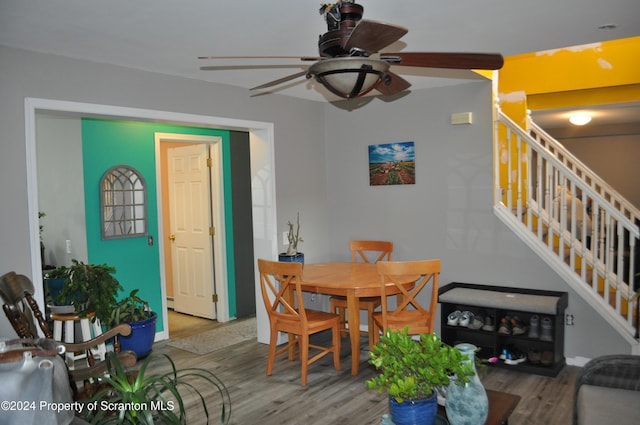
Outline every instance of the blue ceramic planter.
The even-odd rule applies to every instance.
[[[435,393],[429,398],[418,400],[406,400],[399,404],[393,397],[389,397],[389,407],[392,421],[396,425],[434,425],[436,419],[437,409],[437,397]]]
[[[281,253],[280,255],[279,253],[279,261],[282,262],[299,262],[303,264],[304,264],[304,253],[298,253],[293,255],[289,255],[285,253]]]
[[[130,350],[134,352],[139,359],[147,356],[151,351],[155,336],[156,327],[157,313],[153,312],[153,315],[149,318],[142,321],[129,323],[133,332],[128,336],[120,336],[121,350]]]

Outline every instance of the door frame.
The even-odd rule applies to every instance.
[[[252,185],[252,196],[254,200],[254,210],[260,208],[260,214],[253,214],[254,264],[260,258],[277,258],[278,251],[276,198],[274,132],[273,123],[146,109],[50,99],[26,97],[24,103],[27,188],[27,212],[29,217],[37,217],[38,211],[37,163],[36,158],[36,114],[40,112],[59,114],[76,118],[86,117],[147,122],[164,122],[173,124],[242,131],[248,131],[250,135],[251,165],[251,178],[262,183],[259,187]],[[35,299],[40,305],[44,305],[42,270],[40,255],[39,230],[38,220],[31,219],[29,225],[31,271],[35,289]],[[261,296],[258,270],[256,266],[254,276],[254,282],[256,290],[256,309],[258,342],[269,343],[269,321]],[[163,331],[156,332],[155,341],[168,339],[168,319],[165,288],[160,284],[162,295],[162,315]],[[255,205],[257,199],[263,200],[263,204]]]
[[[214,319],[225,322],[229,320],[227,265],[225,223],[223,206],[224,202],[224,195],[222,161],[222,138],[218,136],[204,136],[175,133],[165,133],[155,132],[156,175],[158,204],[158,222],[160,223],[158,231],[158,239],[161,253],[160,264],[161,282],[166,299],[166,266],[164,261],[165,237],[162,224],[167,218],[163,217],[162,181],[161,176],[163,172],[160,161],[161,142],[176,142],[194,144],[205,144],[210,149],[212,164],[210,169],[211,183],[209,189],[210,203],[212,218],[211,224],[215,229],[215,235],[212,242],[213,258],[214,293],[218,295],[218,301],[214,306]]]

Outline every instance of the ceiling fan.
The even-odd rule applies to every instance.
[[[295,58],[304,61],[315,61],[306,70],[251,88],[255,90],[276,86],[303,76],[308,79],[314,78],[334,94],[342,98],[351,99],[363,96],[375,89],[383,95],[392,95],[408,89],[411,85],[408,81],[388,69],[393,65],[410,67],[497,70],[503,66],[503,56],[495,53],[402,52],[390,53],[380,51],[398,40],[408,32],[407,28],[392,24],[369,20],[362,20],[364,8],[353,0],[342,0],[332,4],[322,4],[319,12],[325,16],[328,31],[320,36],[318,43],[319,57],[263,56],[200,56],[199,59]]]

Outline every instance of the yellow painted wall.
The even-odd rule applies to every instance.
[[[515,122],[526,129],[527,111],[566,107],[579,107],[636,101],[640,101],[640,37],[635,37],[541,52],[506,57],[503,68],[498,72],[498,94],[501,110]],[[502,163],[500,187],[506,187],[507,164]],[[505,151],[507,142],[504,134],[498,133],[499,143],[498,148],[501,152]],[[512,167],[517,167],[517,159],[512,158]]]

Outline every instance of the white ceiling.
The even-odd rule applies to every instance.
[[[301,71],[308,63],[295,60],[253,60],[231,61],[197,60],[201,55],[271,55],[316,56],[318,36],[326,31],[325,19],[319,14],[320,0],[181,0],[0,0],[0,44],[13,47],[123,66],[166,74],[248,88]],[[424,51],[497,52],[506,56],[629,37],[640,34],[640,1],[631,0],[358,0],[365,7],[364,18],[398,24],[409,28],[409,33],[385,51]],[[471,74],[439,70],[395,67],[394,71],[399,73],[413,84],[413,89],[455,84],[462,78],[472,78]],[[275,88],[279,94],[321,101],[333,99],[313,81],[301,78]],[[616,29],[599,29],[600,25],[616,25]]]

